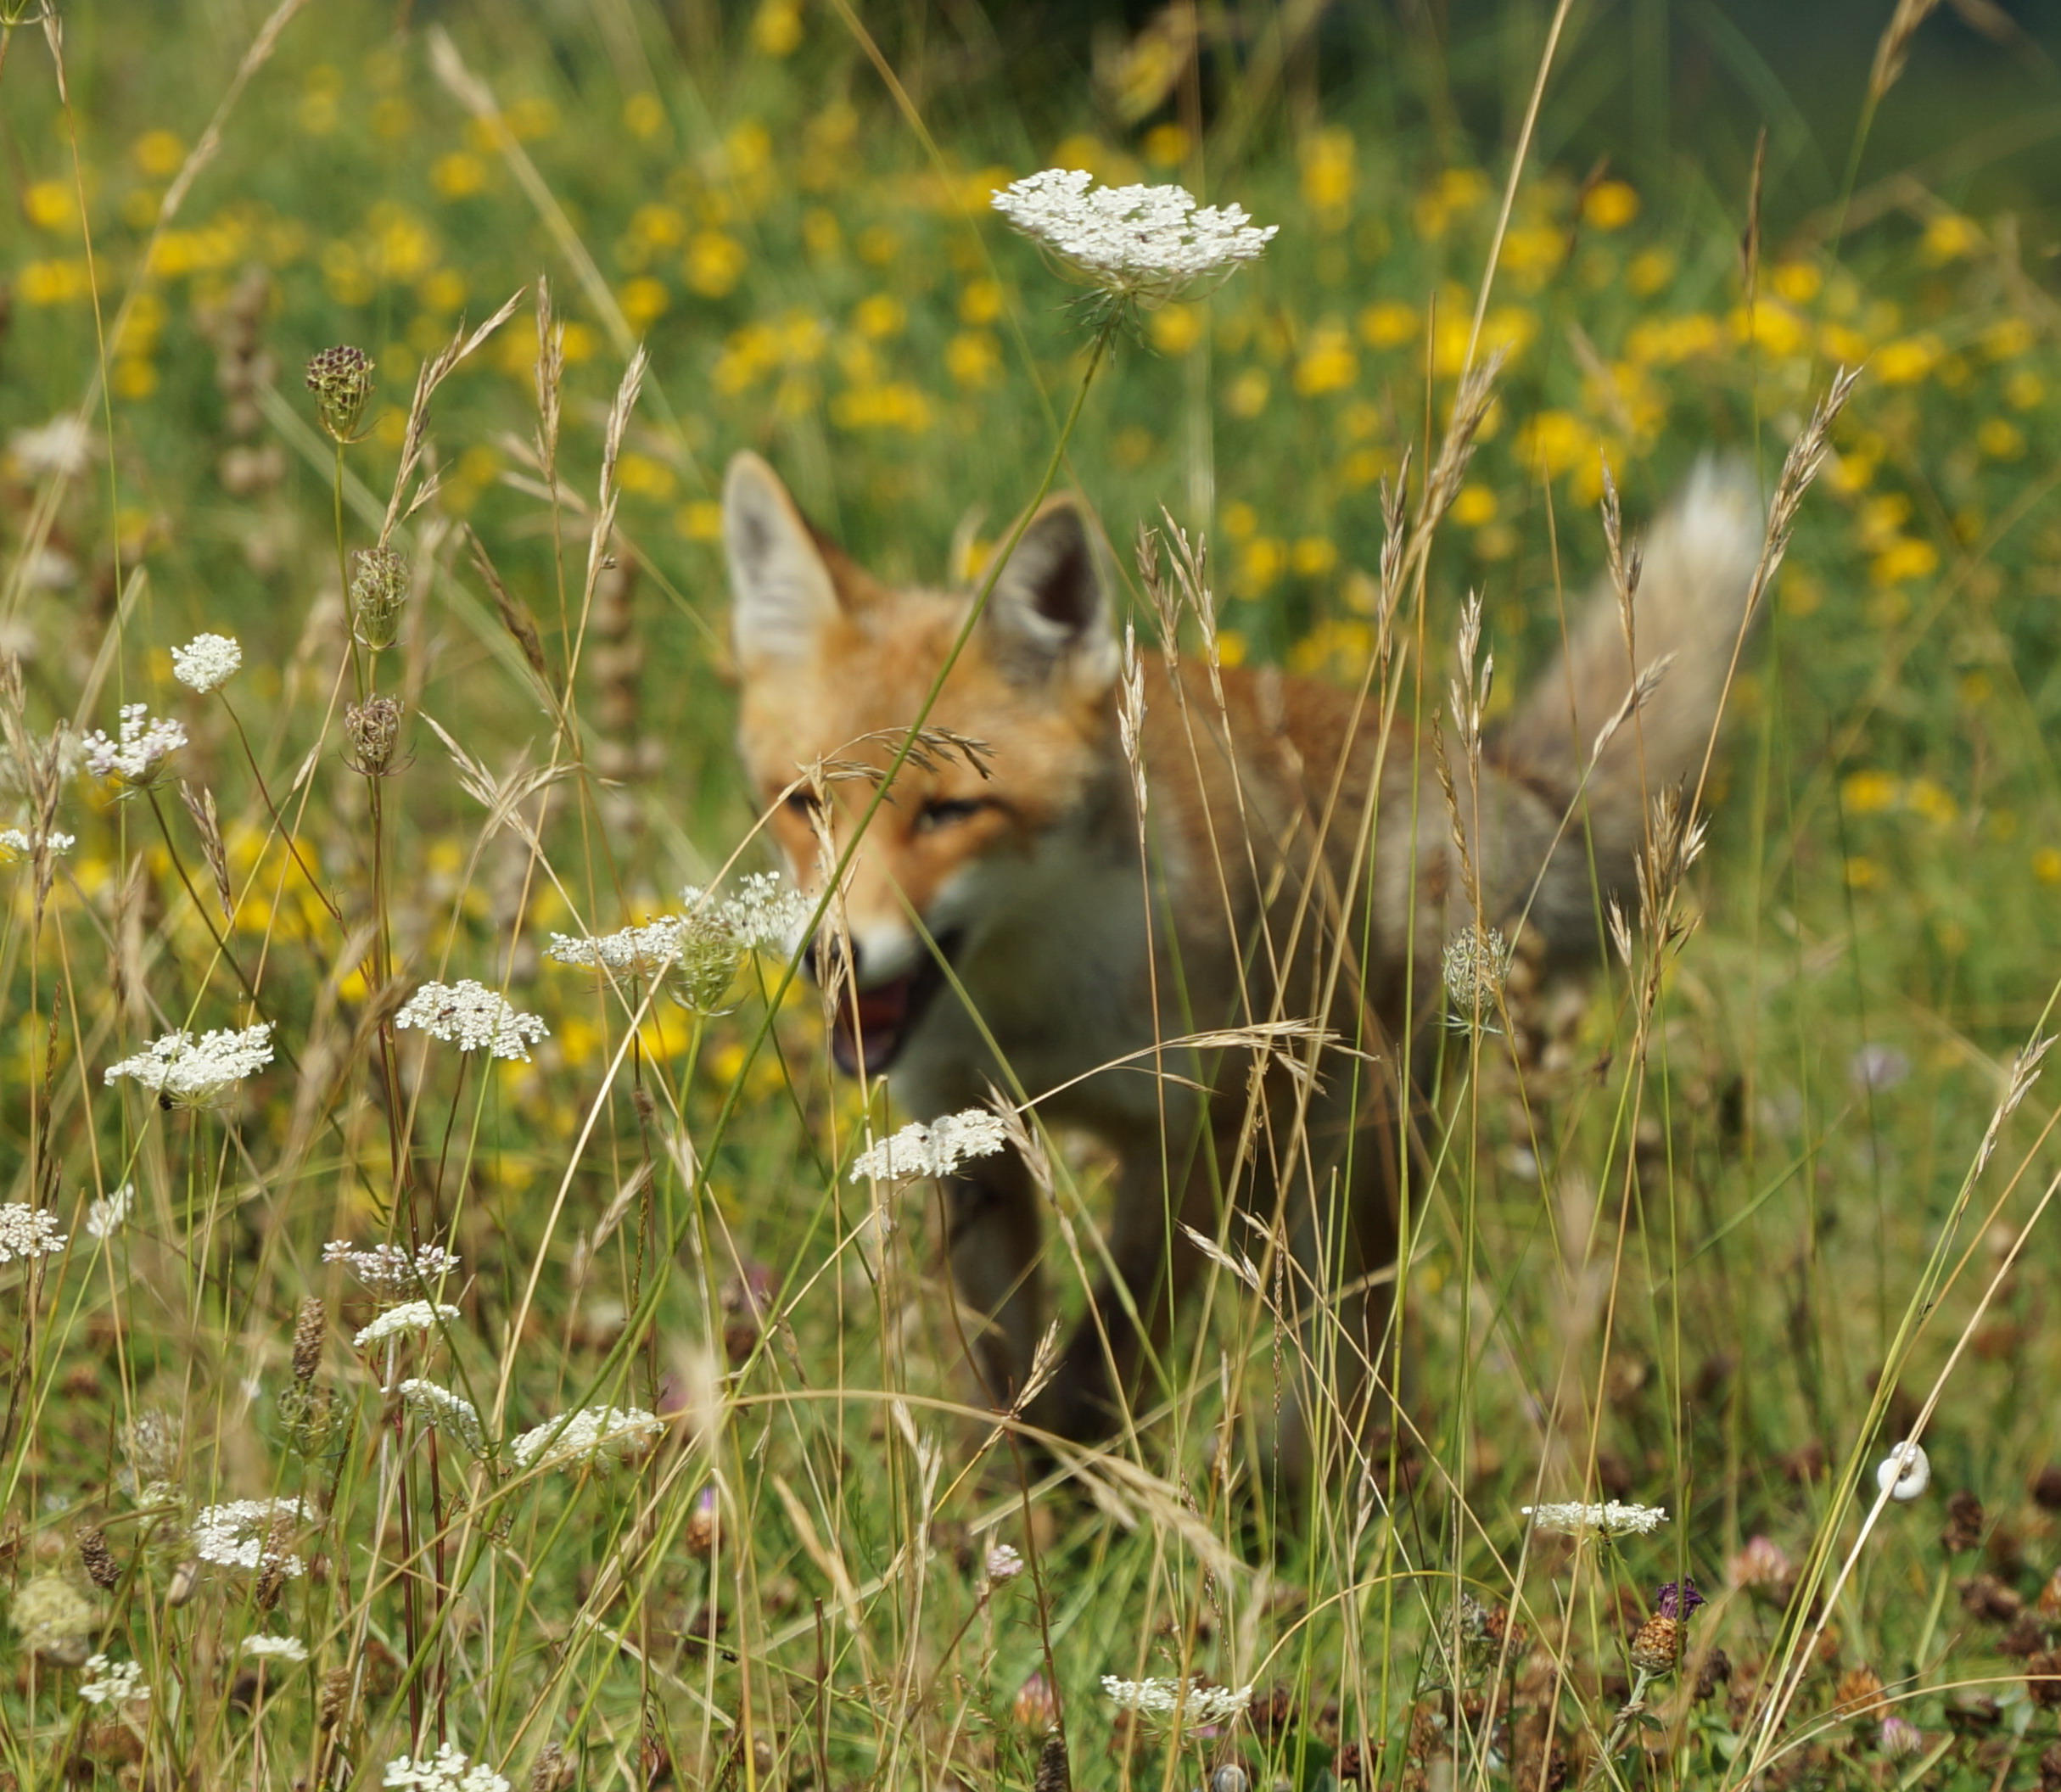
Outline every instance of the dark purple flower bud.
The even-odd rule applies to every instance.
[[[1686,1577],[1679,1582],[1666,1582],[1659,1590],[1656,1601],[1656,1610],[1661,1616],[1679,1621],[1687,1618],[1697,1609],[1707,1602],[1695,1588],[1692,1580]]]

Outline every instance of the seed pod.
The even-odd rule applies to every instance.
[[[311,359],[306,367],[305,384],[314,395],[321,425],[338,443],[347,443],[354,438],[372,389],[373,361],[360,349],[345,344],[322,350]]]
[[[122,1571],[109,1548],[104,1533],[98,1526],[81,1526],[76,1534],[81,1558],[88,1576],[95,1585],[104,1590],[113,1590],[120,1584]]]
[[[304,1387],[310,1384],[319,1369],[326,1328],[326,1304],[321,1298],[311,1296],[303,1301],[299,1310],[294,1336],[292,1356],[292,1372],[295,1381]]]

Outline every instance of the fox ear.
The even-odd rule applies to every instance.
[[[1110,600],[1097,548],[1078,503],[1065,496],[1049,501],[1030,522],[993,589],[983,622],[1004,669],[1023,682],[1039,682],[1061,671],[1093,689],[1106,689],[1116,678],[1119,658],[1111,622]]]
[[[724,489],[724,535],[733,601],[733,637],[740,662],[804,658],[811,652],[820,631],[839,613],[840,608],[832,574],[811,532],[781,481],[767,463],[754,453],[740,452],[730,462]]]

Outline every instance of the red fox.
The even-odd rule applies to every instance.
[[[929,711],[928,725],[984,743],[988,764],[929,753],[903,762],[849,860],[844,899],[850,991],[832,1040],[839,1067],[887,1077],[898,1101],[922,1120],[983,1105],[992,1085],[1037,1097],[1045,1122],[1096,1134],[1119,1160],[1102,1284],[1030,1417],[1076,1440],[1110,1435],[1205,1259],[1184,1228],[1216,1237],[1227,1199],[1280,1226],[1295,1253],[1298,1307],[1332,1297],[1348,1335],[1332,1347],[1364,1369],[1377,1358],[1386,1302],[1367,1295],[1396,1253],[1401,1046],[1442,996],[1439,955],[1450,933],[1476,919],[1431,751],[1344,690],[1264,669],[1224,671],[1220,706],[1202,670],[1142,666],[1143,815],[1122,725],[1123,669],[1102,557],[1079,505],[1056,497],[1029,521]],[[1647,541],[1633,633],[1642,668],[1672,658],[1649,703],[1591,762],[1594,741],[1633,689],[1616,595],[1606,585],[1573,625],[1565,652],[1485,747],[1478,798],[1465,792],[1466,854],[1484,920],[1509,929],[1522,912],[1551,958],[1599,957],[1605,895],[1630,891],[1650,794],[1699,770],[1742,630],[1762,536],[1762,507],[1746,473],[1706,461]],[[802,769],[843,760],[885,771],[969,620],[969,593],[884,586],[811,528],[765,462],[742,453],[729,466],[724,505],[745,767],[796,881],[820,893],[823,838],[843,853],[876,785],[861,777],[797,785]],[[1006,1407],[1024,1386],[1045,1320],[1040,1194],[1025,1162],[1010,1152],[968,1163],[944,1188],[949,1274],[987,1397]],[[1353,1050],[1323,1047],[1302,1076],[1246,1050],[1162,1050],[1203,1032],[1279,1016],[1312,1018]]]

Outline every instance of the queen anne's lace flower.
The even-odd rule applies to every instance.
[[[471,978],[452,984],[430,983],[422,985],[397,1013],[395,1024],[400,1028],[415,1028],[465,1052],[484,1049],[498,1058],[529,1060],[529,1046],[548,1035],[548,1028],[540,1017],[520,1012],[499,994]]]
[[[243,656],[239,642],[232,637],[204,632],[183,647],[171,649],[175,677],[197,692],[205,694],[221,687],[240,669]]]
[[[126,1223],[132,1211],[135,1194],[133,1183],[125,1183],[110,1195],[97,1197],[91,1201],[84,1223],[85,1230],[93,1238],[104,1240],[111,1237]]]
[[[520,1469],[570,1465],[606,1456],[624,1460],[644,1454],[664,1436],[664,1424],[654,1414],[641,1408],[584,1408],[552,1420],[517,1437],[509,1447],[512,1458]]]
[[[382,1783],[385,1788],[412,1788],[423,1792],[508,1792],[509,1782],[484,1764],[471,1764],[468,1756],[447,1742],[440,1745],[434,1757],[398,1757],[387,1766]]]
[[[975,1109],[945,1116],[928,1124],[914,1123],[859,1155],[852,1167],[853,1181],[893,1181],[949,1175],[965,1160],[994,1153],[1004,1148],[1007,1135],[1000,1117],[984,1110]]]
[[[583,938],[553,933],[545,955],[557,963],[595,969],[608,974],[664,981],[682,1005],[705,1012],[718,1011],[729,994],[746,954],[759,949],[789,956],[798,944],[813,905],[771,873],[756,873],[744,879],[733,895],[720,899],[700,887],[690,886],[681,892],[686,914],[669,915],[603,936]]]
[[[103,1075],[107,1085],[126,1077],[160,1097],[162,1106],[204,1109],[220,1106],[238,1084],[272,1061],[271,1022],[260,1022],[241,1031],[221,1029],[209,1032],[198,1042],[184,1030],[161,1037],[145,1050],[109,1067]]]
[[[992,204],[1016,229],[1036,241],[1066,269],[1116,297],[1151,305],[1166,302],[1193,287],[1218,282],[1262,254],[1279,227],[1256,227],[1239,205],[1198,208],[1193,196],[1176,184],[1099,187],[1084,170],[1046,169],[994,193]]]
[[[1212,1726],[1229,1722],[1243,1713],[1250,1703],[1252,1689],[1250,1685],[1239,1689],[1204,1686],[1200,1681],[1157,1677],[1133,1682],[1106,1675],[1102,1679],[1103,1688],[1118,1709],[1154,1717],[1173,1717],[1178,1710],[1182,1722],[1190,1726]]]
[[[20,828],[11,827],[0,831],[0,866],[26,861],[32,856],[36,842],[32,836]],[[67,833],[53,831],[43,837],[45,846],[53,855],[67,852],[76,844],[76,837]]]
[[[300,1501],[284,1498],[233,1501],[204,1508],[193,1521],[190,1543],[198,1559],[221,1565],[252,1571],[268,1568],[291,1577],[305,1573],[305,1562],[282,1546],[285,1534],[308,1515]]]
[[[415,1299],[389,1308],[357,1333],[353,1342],[357,1349],[367,1349],[409,1331],[428,1331],[462,1318],[461,1310],[453,1304]]]
[[[1612,1500],[1603,1504],[1557,1503],[1521,1508],[1537,1531],[1580,1537],[1649,1535],[1668,1517],[1665,1509]]]
[[[266,1634],[255,1634],[244,1638],[240,1647],[241,1654],[261,1659],[278,1660],[294,1663],[307,1661],[309,1653],[306,1645],[296,1638]]]
[[[67,1244],[68,1235],[58,1232],[55,1215],[22,1202],[0,1205],[0,1265],[57,1253]]]
[[[116,738],[110,740],[104,731],[95,730],[82,741],[85,767],[95,776],[113,777],[128,787],[140,788],[149,783],[164,758],[188,743],[185,727],[176,720],[150,718],[148,704],[137,703],[121,707]]]
[[[688,923],[685,917],[665,916],[647,924],[627,927],[608,935],[586,939],[553,932],[544,955],[556,963],[608,971],[619,975],[648,978],[664,975],[678,966]]]
[[[408,1408],[438,1431],[455,1438],[476,1457],[484,1453],[484,1431],[478,1409],[470,1401],[451,1391],[418,1377],[402,1380],[397,1388]]]
[[[400,1246],[387,1242],[361,1250],[346,1239],[326,1243],[321,1256],[324,1263],[344,1263],[369,1288],[384,1297],[417,1289],[456,1271],[461,1263],[459,1255],[437,1245],[423,1245],[412,1253]]]
[[[150,1697],[150,1688],[143,1680],[140,1664],[133,1660],[115,1661],[104,1654],[94,1654],[85,1663],[87,1671],[95,1677],[81,1684],[79,1696],[91,1703],[119,1705]]]
[[[733,895],[712,904],[707,893],[692,885],[682,890],[682,901],[692,910],[711,909],[715,917],[743,949],[789,955],[795,949],[815,905],[808,897],[784,884],[776,874],[763,872],[744,877]]]

